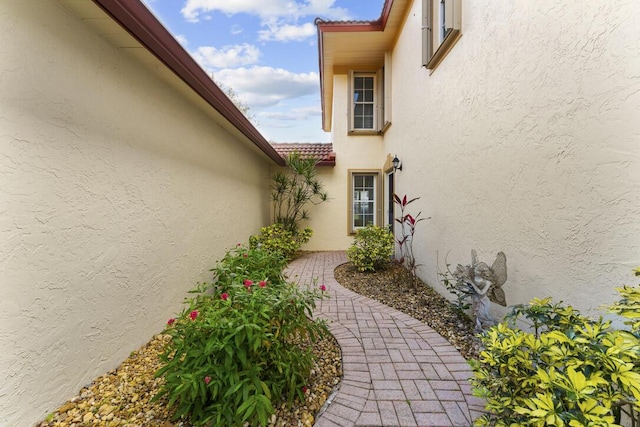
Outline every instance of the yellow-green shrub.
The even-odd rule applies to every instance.
[[[304,243],[307,243],[314,232],[309,228],[293,232],[285,228],[283,224],[277,223],[260,229],[260,234],[251,236],[249,241],[251,249],[259,247],[263,250],[274,252],[279,252],[287,259],[291,259]]]
[[[348,248],[347,253],[348,259],[361,271],[374,271],[383,267],[389,262],[393,253],[394,245],[393,235],[385,228],[381,228],[374,225],[368,225],[365,227],[357,230],[353,244]]]
[[[640,410],[640,336],[638,332],[640,313],[640,286],[619,288],[623,299],[612,307],[612,311],[629,318],[633,331],[616,330],[611,327],[610,322],[588,319],[572,308],[552,303],[550,299],[532,300],[529,305],[516,306],[508,318],[512,322],[522,315],[534,324],[534,333],[529,333],[503,323],[491,328],[481,337],[485,350],[481,352],[479,360],[472,362],[475,377],[471,380],[476,395],[486,399],[488,414],[476,421],[476,426],[615,426],[619,421],[619,406],[630,403]]]

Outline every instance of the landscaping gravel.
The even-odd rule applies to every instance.
[[[154,374],[160,367],[159,355],[170,336],[159,333],[146,345],[131,354],[117,369],[99,377],[41,422],[38,427],[123,426],[190,427],[188,420],[171,421],[173,413],[166,405],[166,399],[152,401],[162,383],[162,379],[154,378]],[[432,288],[420,282],[416,287],[407,272],[400,266],[392,264],[388,269],[373,273],[359,272],[349,262],[335,269],[336,279],[347,288],[395,308],[426,323],[451,342],[466,359],[477,357],[479,344],[473,330],[473,323],[454,309],[447,300]],[[341,355],[339,347],[333,337],[329,336],[314,345],[313,350],[317,357],[308,386],[305,402],[295,401],[290,409],[284,403],[279,406],[271,419],[270,426],[312,426],[318,412],[342,377]]]
[[[65,403],[37,426],[42,427],[119,426],[190,427],[188,420],[170,421],[174,412],[166,407],[167,399],[151,401],[157,393],[163,380],[153,376],[160,367],[159,355],[170,336],[162,334],[154,336],[149,343],[131,354],[117,369],[97,378],[88,386],[80,390],[79,394]],[[302,402],[296,400],[290,409],[285,402],[276,408],[276,413],[271,417],[270,426],[313,426],[314,417],[330,395],[332,390],[339,382],[342,375],[340,348],[330,335],[314,344],[313,351],[317,355],[306,392],[306,400]]]

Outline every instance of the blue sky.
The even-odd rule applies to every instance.
[[[379,18],[384,0],[143,0],[147,6],[206,71],[214,76],[215,80],[232,89],[243,103],[248,106],[255,125],[267,139],[274,142],[330,142],[330,134],[323,132],[321,126],[317,36],[313,22],[316,17],[332,20],[373,20]]]

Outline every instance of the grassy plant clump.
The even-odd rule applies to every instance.
[[[347,257],[359,271],[375,271],[384,268],[389,262],[394,250],[394,242],[393,235],[385,228],[378,227],[374,225],[368,225],[365,227],[357,230],[353,243],[347,250]]]
[[[166,333],[172,337],[161,357],[164,366],[156,373],[165,380],[158,397],[167,396],[169,405],[176,408],[175,419],[187,416],[194,425],[240,426],[247,422],[251,425],[266,425],[276,405],[284,400],[290,403],[296,398],[304,399],[303,389],[309,377],[312,364],[311,346],[299,344],[314,341],[326,332],[326,326],[321,322],[312,322],[310,318],[320,291],[307,291],[285,281],[282,275],[283,260],[280,254],[257,249],[249,250],[241,246],[227,253],[214,270],[214,282],[199,285],[193,292],[195,296],[187,300],[187,306],[176,319],[169,319]]]
[[[313,233],[309,227],[302,230],[293,231],[286,229],[281,223],[277,223],[260,229],[260,234],[256,235],[250,237],[250,246],[252,249],[259,248],[264,251],[274,252],[278,252],[284,257],[285,261],[292,259],[301,246],[309,241]]]
[[[630,320],[626,323],[632,327],[631,331],[612,329],[610,322],[586,318],[573,308],[551,303],[550,299],[535,299],[527,305],[516,306],[508,318],[512,323],[502,323],[488,330],[481,338],[485,348],[478,360],[472,363],[474,374],[472,381],[475,394],[486,399],[488,414],[476,421],[477,426],[617,426],[620,421],[620,406],[630,404],[640,411],[640,336],[638,327],[640,316],[640,286],[619,288],[623,298],[610,309]],[[512,326],[514,321],[522,316],[533,324],[533,332],[525,332]]]

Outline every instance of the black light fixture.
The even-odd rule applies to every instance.
[[[400,161],[397,156],[398,155],[394,155],[392,162],[394,170],[394,171],[398,170],[402,170],[402,166]]]

